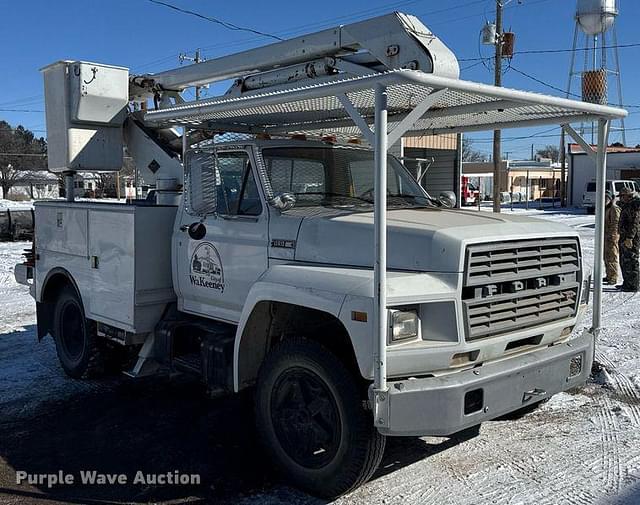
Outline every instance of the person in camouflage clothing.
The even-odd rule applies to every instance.
[[[604,236],[604,258],[606,270],[606,276],[603,281],[610,285],[616,285],[618,277],[619,255],[619,222],[621,210],[615,202],[615,199],[610,191],[606,191],[606,198]]]
[[[640,249],[640,198],[632,189],[624,187],[620,192],[621,204],[621,211],[619,225],[619,247],[621,259],[621,267],[623,280],[623,284],[619,287],[622,291],[637,292],[639,288],[640,276],[640,267],[639,263]]]

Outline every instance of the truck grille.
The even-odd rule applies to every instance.
[[[580,263],[580,252],[577,239],[544,239],[472,245],[467,247],[463,291],[463,305],[465,316],[467,340],[475,340],[524,329],[575,316],[578,306],[581,278]]]

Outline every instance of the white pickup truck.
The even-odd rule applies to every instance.
[[[616,200],[619,198],[619,193],[622,188],[626,187],[636,192],[640,192],[640,186],[636,181],[628,180],[606,180],[606,191],[610,192]],[[582,199],[582,206],[586,209],[588,214],[595,214],[596,204],[596,181],[594,180],[586,184]]]
[[[177,96],[175,88],[210,81],[215,61],[164,75],[127,78],[125,69],[78,62],[61,62],[45,69],[50,169],[67,173],[76,169],[119,167],[124,139],[143,177],[156,178],[157,200],[125,204],[67,201],[38,202],[35,206],[34,257],[16,267],[16,279],[30,285],[36,301],[39,339],[52,335],[62,367],[73,378],[94,378],[121,349],[132,351],[138,361],[124,370],[132,377],[169,372],[192,373],[205,383],[212,396],[253,390],[259,437],[278,469],[293,483],[320,496],[335,497],[369,480],[381,460],[387,436],[452,435],[499,416],[536,404],[556,393],[586,383],[595,350],[593,334],[571,335],[589,299],[590,276],[585,273],[579,235],[566,226],[525,218],[451,209],[452,195],[429,196],[396,158],[386,154],[386,111],[400,110],[405,125],[425,116],[430,126],[441,117],[456,122],[455,109],[511,112],[509,122],[522,107],[522,117],[531,120],[530,103],[540,103],[541,121],[549,121],[544,106],[554,107],[554,114],[610,113],[610,109],[443,78],[428,77],[416,70],[345,79],[341,73],[316,87],[241,95],[147,111],[122,111],[129,100],[147,100],[139,94],[146,87],[158,105]],[[345,128],[345,109],[375,147],[300,138],[299,129],[309,128],[308,110],[320,121],[337,121],[335,129]],[[198,142],[185,131],[180,138],[167,125],[176,118],[192,130],[241,131],[234,141]],[[428,30],[417,19],[396,14],[379,19],[380,27],[400,26],[412,45]],[[424,88],[432,101],[452,90],[449,109],[430,111],[415,98]],[[303,126],[288,126],[288,138],[261,139],[252,128],[280,130],[292,117]],[[220,77],[228,78],[230,64],[255,69],[244,60],[254,55],[265,62],[265,53],[246,53],[243,58],[227,60]],[[371,114],[372,88],[376,88],[375,136],[357,114]],[[401,36],[398,46],[389,45],[376,62],[407,53]],[[323,37],[335,37],[339,30],[290,42],[294,48],[312,41],[320,47]],[[276,57],[277,70],[251,82],[276,83],[283,61]],[[358,24],[340,28],[343,47],[348,33]],[[429,38],[429,48],[440,48],[438,39]],[[392,104],[411,104],[406,113]],[[389,87],[389,105],[380,84]]]

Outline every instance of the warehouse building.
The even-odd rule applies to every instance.
[[[583,149],[577,144],[568,144],[568,156],[569,176],[567,197],[569,206],[582,206],[582,196],[588,183],[595,180],[595,158],[587,155]],[[640,180],[640,147],[631,148],[619,146],[609,146],[607,153],[607,180]]]

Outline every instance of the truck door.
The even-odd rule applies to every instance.
[[[178,297],[178,306],[182,311],[234,322],[239,321],[242,309],[250,288],[267,269],[268,213],[262,201],[254,166],[249,152],[245,150],[232,151],[218,151],[216,157],[217,171],[214,184],[204,176],[200,180],[195,172],[187,185],[178,229],[174,233],[174,283]],[[207,186],[209,191],[215,191],[215,211],[200,212],[198,208],[190,203],[208,197],[199,185]],[[200,221],[204,224],[206,231],[201,239],[191,238],[186,227]],[[194,163],[193,172],[198,169]]]

